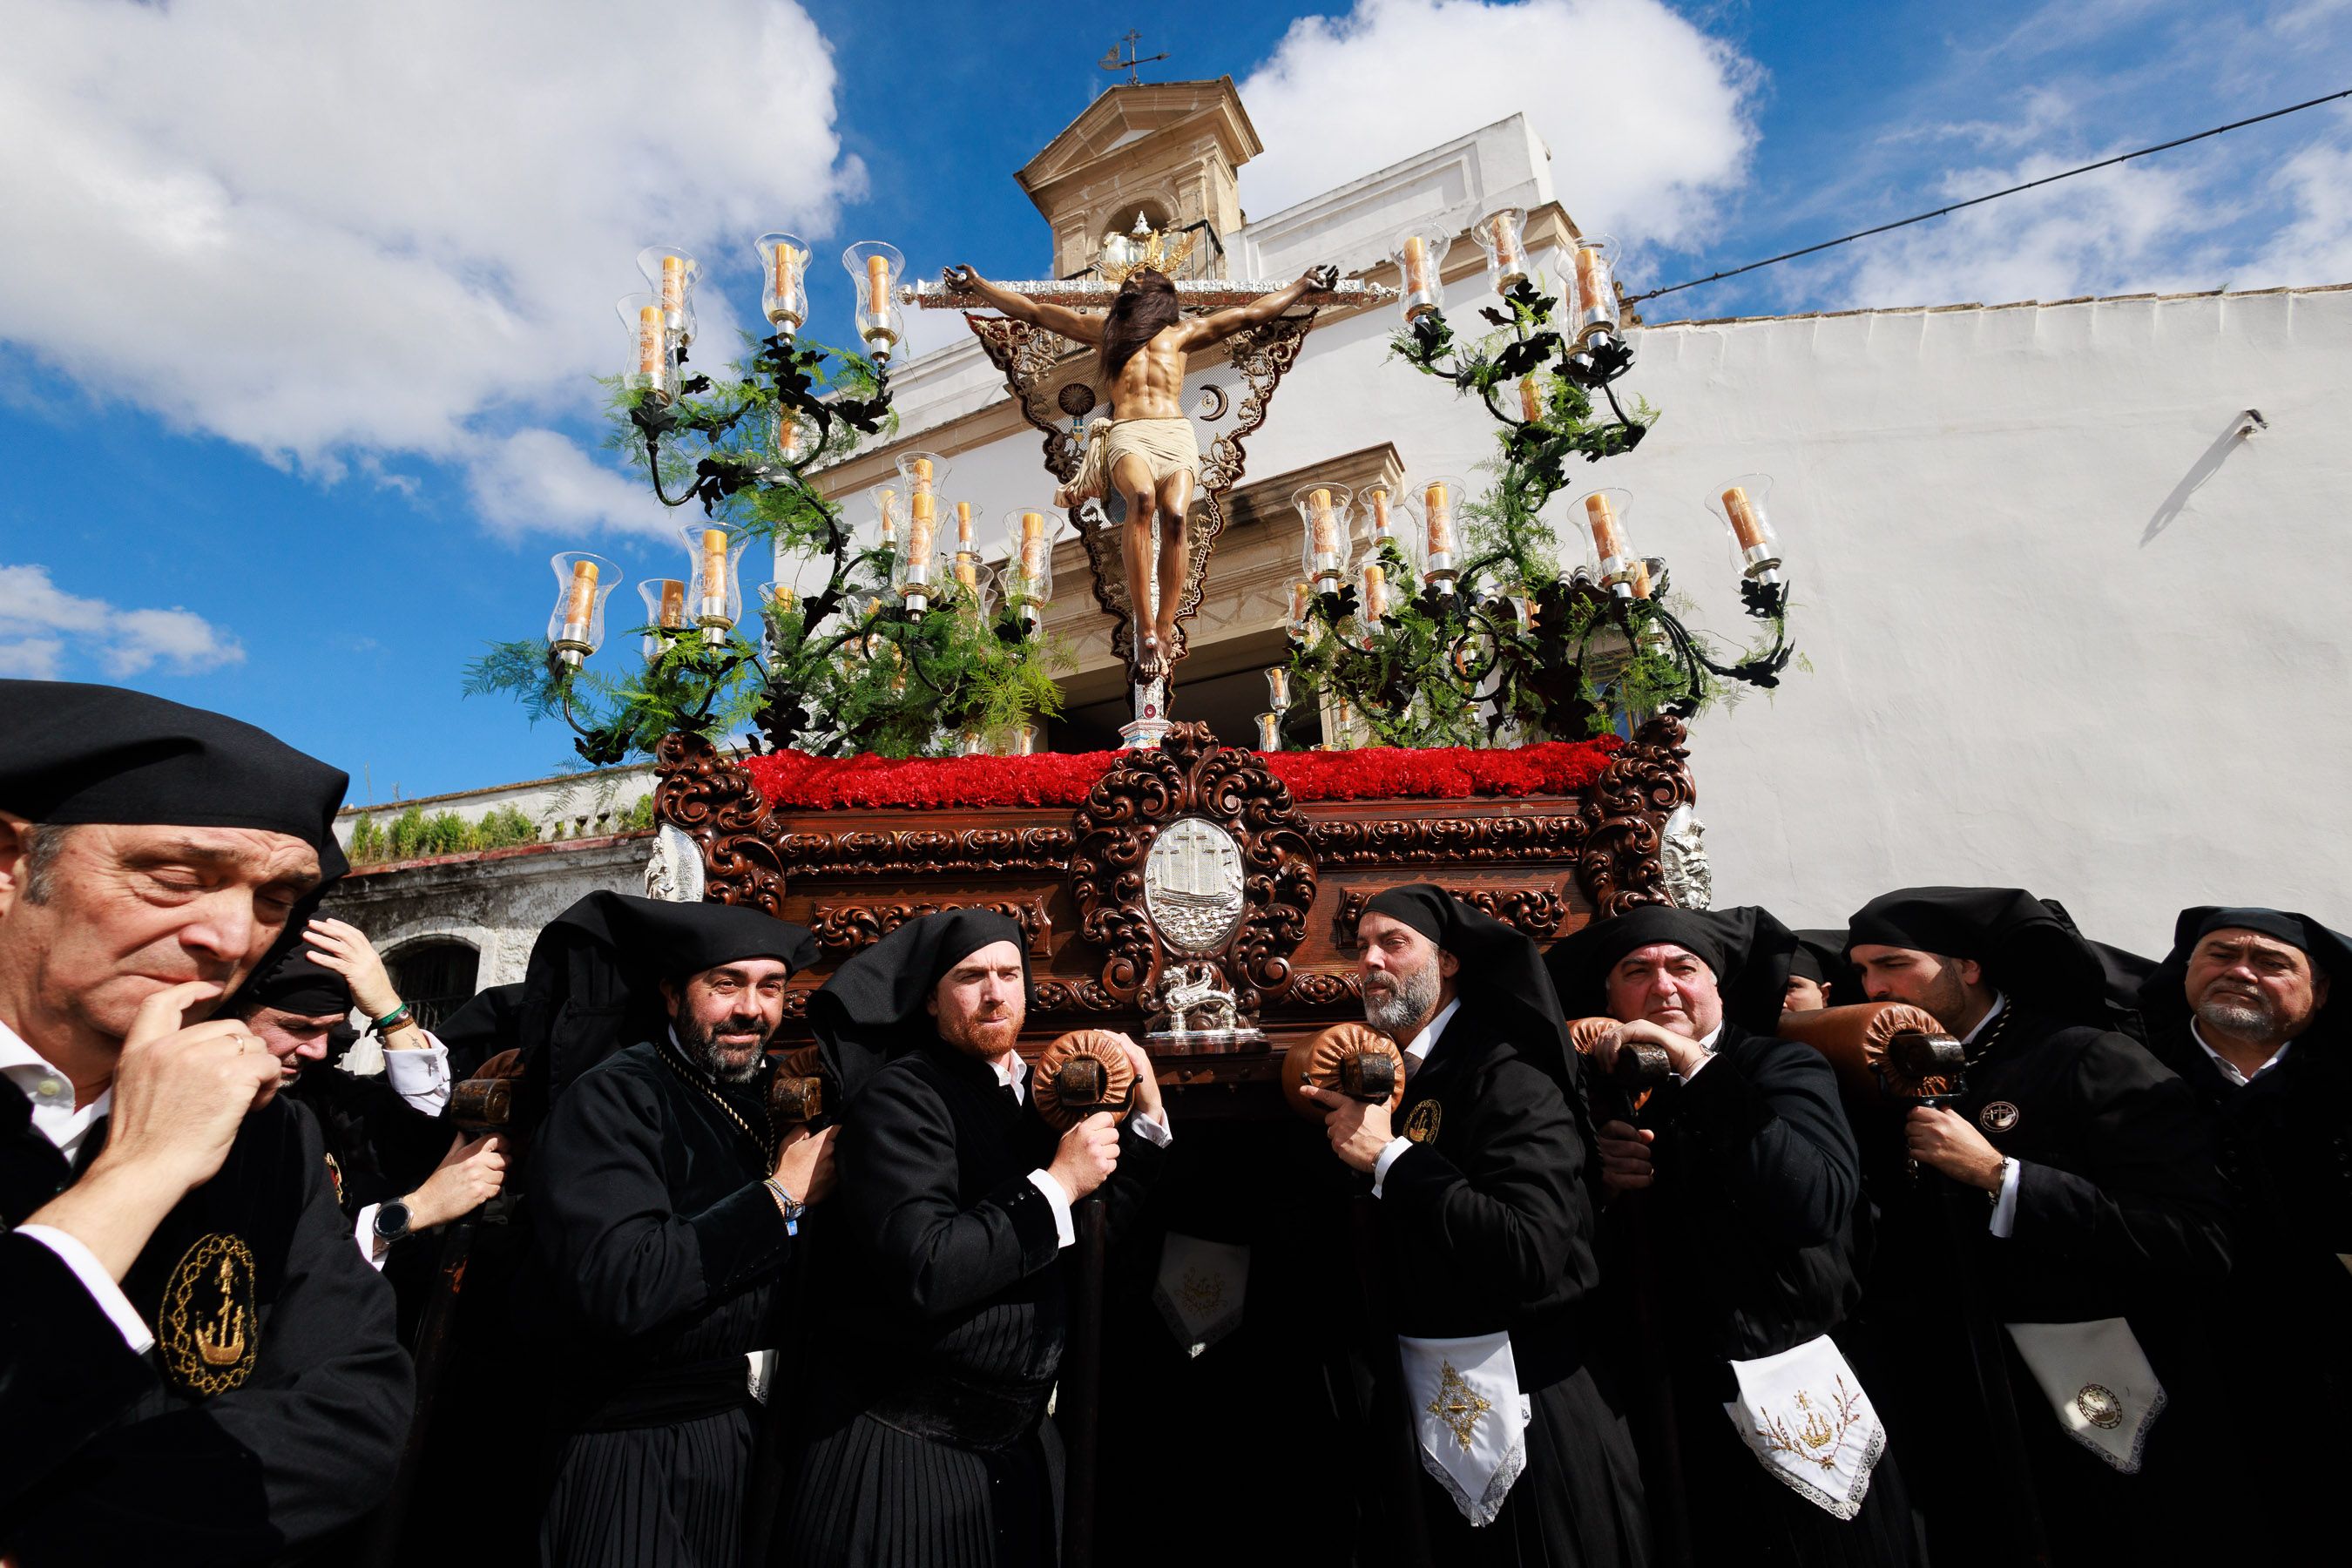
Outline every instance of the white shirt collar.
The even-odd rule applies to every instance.
[[[991,1060],[989,1065],[1002,1086],[1012,1089],[1018,1102],[1025,1103],[1029,1067],[1016,1049],[1008,1051],[1001,1058]]]
[[[110,1112],[111,1085],[87,1105],[75,1109],[76,1091],[68,1076],[37,1053],[5,1022],[0,1022],[0,1075],[32,1102],[32,1124],[70,1161],[97,1123]]]
[[[2285,1042],[2250,1075],[2243,1072],[2231,1060],[2217,1051],[2203,1038],[2193,1018],[2189,1026],[2192,1039],[2234,1087],[2244,1087],[2277,1065],[2294,1044],[2291,1039]]]
[[[1417,1063],[1423,1062],[1462,1003],[1458,995],[1436,1013],[1427,1026],[1406,1046],[1404,1054]]]
[[[1994,1002],[1981,1019],[1963,1038],[1961,1043],[1964,1047],[1974,1044],[2000,1014],[2006,1003],[2005,994],[1997,992]]]

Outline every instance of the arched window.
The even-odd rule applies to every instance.
[[[394,986],[422,1026],[434,1030],[449,1012],[475,995],[479,971],[479,952],[473,945],[455,938],[429,938],[404,945],[386,955],[386,968]]]

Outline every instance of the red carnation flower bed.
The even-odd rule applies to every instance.
[[[887,759],[866,754],[840,760],[787,751],[744,760],[761,795],[777,808],[802,810],[866,807],[1076,806],[1120,753],[1114,752],[1003,757]],[[1622,741],[1609,735],[1591,742],[1547,743],[1508,750],[1372,748],[1341,752],[1286,752],[1267,754],[1266,761],[1299,802],[1398,798],[1457,798],[1576,794],[1594,781]]]

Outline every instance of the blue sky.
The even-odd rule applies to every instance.
[[[344,7],[188,0],[165,7],[20,0],[0,69],[0,199],[13,238],[0,252],[0,672],[120,681],[251,719],[351,771],[355,801],[425,794],[559,771],[569,740],[499,700],[460,697],[461,669],[485,642],[543,626],[553,550],[597,548],[635,578],[674,571],[661,511],[597,452],[593,376],[616,367],[625,345],[610,301],[633,287],[638,246],[680,239],[715,264],[701,313],[712,342],[752,311],[751,237],[784,226],[822,243],[889,237],[924,267],[960,258],[1002,276],[1037,270],[1046,236],[1011,174],[1114,79],[1093,64],[1129,26],[1172,55],[1150,78],[1235,77],[1269,151],[1241,175],[1254,216],[1521,109],[1552,146],[1560,196],[1580,224],[1628,240],[1633,288],[1652,288],[2352,84],[2352,0],[2234,6],[2134,0],[2062,4],[1681,5],[1653,0],[1378,0],[1314,12],[1215,3],[1093,10],[727,0],[657,12],[632,3]],[[2352,280],[2352,112],[2338,105],[1657,303],[1653,319]],[[814,300],[815,335],[845,336],[846,279],[823,267]]]

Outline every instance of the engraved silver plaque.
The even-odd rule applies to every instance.
[[[1166,949],[1187,957],[1202,957],[1223,952],[1245,913],[1241,847],[1228,830],[1201,816],[1183,816],[1168,825],[1157,837],[1144,864],[1146,909]]]

